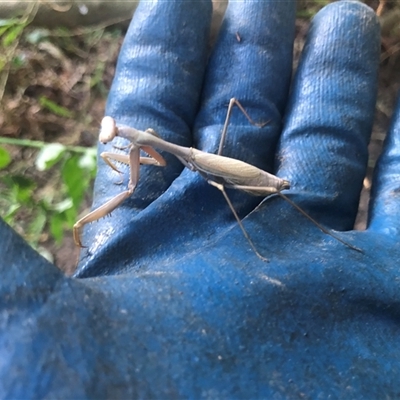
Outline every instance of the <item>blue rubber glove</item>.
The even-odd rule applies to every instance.
[[[400,287],[398,278],[400,193],[400,114],[399,107],[375,176],[368,231],[363,232],[339,232],[340,237],[365,251],[361,255],[326,235],[280,197],[271,196],[243,221],[258,250],[271,260],[268,264],[258,259],[243,236],[221,193],[196,174],[185,169],[173,156],[166,155],[168,167],[141,166],[141,181],[134,195],[108,218],[90,225],[82,239],[87,246],[74,278],[67,278],[28,247],[16,234],[0,222],[1,277],[0,398],[253,398],[396,398],[400,368],[399,321]],[[208,34],[212,7],[207,1],[183,2],[145,2],[139,6],[123,46],[106,113],[121,122],[140,129],[153,128],[168,141],[213,152],[217,149],[229,98],[238,97],[254,121],[271,121],[262,129],[252,126],[238,110],[234,110],[223,155],[241,159],[291,181],[292,189],[286,193],[326,227],[344,231],[352,229],[367,161],[367,147],[374,113],[379,55],[379,28],[374,12],[359,2],[339,2],[329,5],[314,18],[302,59],[289,92],[292,69],[295,1],[231,2],[215,49],[208,60]],[[95,207],[122,191],[117,174],[100,161],[95,191]],[[248,215],[262,199],[228,191],[241,217]],[[114,152],[111,144],[99,148]],[[112,144],[126,145],[121,138]]]

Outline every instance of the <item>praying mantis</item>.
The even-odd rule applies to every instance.
[[[190,148],[174,144],[161,139],[155,131],[151,129],[143,131],[127,126],[117,125],[115,120],[111,117],[107,116],[102,119],[99,142],[108,143],[117,136],[127,139],[131,142],[128,146],[129,154],[104,153],[100,155],[110,167],[119,173],[117,168],[110,160],[128,164],[130,168],[130,177],[127,190],[119,194],[104,204],[77,221],[73,228],[73,234],[76,245],[83,247],[80,238],[80,230],[86,224],[97,220],[112,212],[126,199],[133,194],[139,179],[139,164],[146,164],[161,166],[166,166],[165,160],[155,149],[173,154],[181,161],[183,165],[192,171],[197,172],[210,184],[221,191],[239,226],[254,253],[263,261],[269,262],[267,258],[260,254],[246,230],[226,192],[225,188],[240,190],[252,195],[265,197],[272,194],[277,194],[289,203],[324,232],[351,249],[362,253],[362,250],[348,243],[325,228],[285,195],[281,191],[290,188],[290,181],[280,178],[250,164],[233,158],[226,157],[221,155],[232,109],[235,105],[242,111],[250,123],[262,127],[267,123],[259,124],[254,122],[237,99],[231,98],[220,141],[219,149],[217,154],[209,153],[190,147]],[[151,157],[140,157],[140,149],[146,153]]]

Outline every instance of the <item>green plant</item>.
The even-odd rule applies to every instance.
[[[92,184],[95,173],[95,163],[96,149],[64,145],[59,143],[86,143],[89,147],[93,142],[92,130],[97,132],[99,119],[103,113],[104,101],[112,75],[116,56],[121,42],[121,33],[118,29],[106,30],[107,24],[72,30],[61,28],[52,30],[31,26],[31,22],[37,11],[37,2],[28,3],[23,16],[0,21],[0,46],[3,51],[0,55],[0,216],[44,256],[51,260],[54,255],[60,267],[66,270],[73,268],[75,257],[71,257],[71,241],[63,240],[78,218],[79,212],[87,209],[91,201]]]
[[[35,248],[49,258],[49,256],[39,244],[50,235],[58,245],[62,242],[65,232],[71,229],[77,219],[81,205],[86,193],[90,190],[92,182],[96,172],[96,149],[73,146],[65,146],[59,143],[49,144],[37,141],[4,138],[0,137],[0,144],[15,145],[25,148],[34,148],[38,149],[35,162],[35,169],[43,175],[42,184],[31,178],[17,168],[12,170],[12,153],[4,147],[0,147],[0,209],[1,217],[18,232]]]
[[[16,18],[4,19],[0,19],[0,47],[2,50],[0,56],[0,101],[3,97],[3,96],[10,68],[13,63],[15,52],[18,46],[20,38],[23,33],[25,28],[30,24],[36,13],[37,9],[37,4],[33,1],[27,8],[24,15]],[[18,63],[18,59],[14,60]]]

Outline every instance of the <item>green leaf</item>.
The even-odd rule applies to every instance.
[[[8,47],[9,46],[15,42],[25,27],[25,24],[18,24],[20,25],[16,25],[8,30],[8,33],[3,36],[2,42],[4,47]]]
[[[1,26],[0,24],[0,36],[4,34],[4,32],[6,32],[9,28],[8,24],[7,26]]]
[[[46,214],[45,214],[44,210],[37,209],[37,213],[31,223],[29,224],[28,229],[28,234],[30,238],[30,242],[38,243],[40,236],[44,229],[46,222]]]
[[[54,165],[61,159],[64,154],[65,150],[65,146],[59,143],[52,143],[54,144],[45,145],[40,151],[37,156],[35,163],[36,168],[40,171],[46,170],[50,168]]]
[[[16,18],[11,18],[7,19],[0,19],[0,27],[9,27],[13,25],[18,24],[19,20]]]
[[[70,229],[72,229],[73,225],[76,223],[77,219],[78,212],[78,208],[72,207],[63,212],[64,220],[65,218],[66,226]]]
[[[0,148],[0,169],[3,169],[9,165],[11,161],[11,157],[9,153],[5,148],[1,147]]]
[[[10,205],[9,209],[6,212],[2,217],[5,221],[6,223],[11,224],[12,224],[14,217],[14,216],[16,213],[21,207],[21,205],[19,204],[15,204]]]
[[[26,64],[26,60],[23,56],[17,55],[12,60],[12,64],[13,68],[17,69],[20,68]]]
[[[51,217],[50,222],[50,231],[55,240],[57,244],[61,243],[62,240],[64,235],[64,219],[62,214],[55,214]]]
[[[30,32],[25,36],[26,40],[30,43],[36,45],[45,38],[46,38],[49,36],[49,32],[47,29],[37,28]]]
[[[73,113],[64,107],[60,106],[51,100],[47,98],[44,96],[40,96],[39,99],[39,103],[43,108],[47,109],[53,113],[54,114],[63,117],[72,118],[73,114]]]
[[[3,42],[4,40],[4,35],[7,30],[11,30],[14,27],[20,25],[19,20],[15,18],[11,18],[9,19],[0,19],[0,36],[3,36]]]
[[[53,206],[53,210],[59,212],[57,213],[62,213],[67,210],[73,207],[73,202],[71,198],[68,198],[58,203]]]
[[[4,181],[7,185],[12,191],[13,195],[13,202],[18,203],[28,204],[32,203],[33,199],[33,192],[36,187],[36,183],[32,180],[23,176],[19,175],[15,175],[10,177],[5,177]]]
[[[61,172],[64,183],[66,184],[69,197],[72,199],[75,209],[78,209],[84,194],[88,187],[89,186],[90,174],[79,166],[79,162],[80,156],[74,155],[67,160],[64,165]]]
[[[95,148],[88,148],[85,152],[80,158],[78,162],[78,166],[83,169],[86,169],[92,172],[95,172],[97,164],[96,165],[97,157],[97,149]]]

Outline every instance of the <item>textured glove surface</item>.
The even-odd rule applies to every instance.
[[[0,397],[15,398],[152,398],[290,398],[301,395],[316,398],[374,398],[398,396],[400,292],[398,275],[400,202],[400,113],[395,115],[375,177],[367,232],[351,232],[367,163],[367,150],[375,107],[379,50],[379,28],[374,12],[359,2],[336,2],[323,9],[313,21],[298,69],[291,85],[295,8],[294,2],[231,2],[214,51],[208,55],[208,36],[212,7],[208,1],[140,3],[122,49],[106,112],[120,122],[140,129],[153,128],[167,141],[216,153],[229,99],[236,96],[256,122],[271,121],[263,128],[252,126],[236,108],[233,113],[223,154],[252,164],[291,181],[292,189],[286,193],[320,222],[339,233],[340,237],[364,251],[355,252],[321,231],[280,197],[271,196],[249,215],[262,199],[228,190],[243,223],[259,252],[270,260],[268,264],[257,258],[237,225],[221,193],[168,154],[166,168],[141,166],[141,181],[134,195],[108,217],[88,226],[82,240],[86,246],[74,279],[65,277],[26,246],[4,223],[0,223],[2,262],[1,298],[2,302],[1,327]],[[116,183],[120,177],[101,161],[95,188],[96,207],[125,189]],[[98,151],[114,151],[112,145],[126,145],[119,138]],[[128,168],[121,167],[126,183]]]

